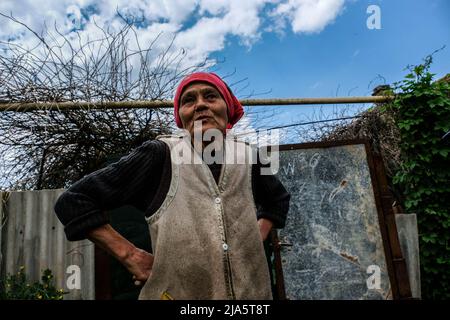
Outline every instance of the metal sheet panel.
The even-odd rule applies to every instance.
[[[88,240],[72,242],[67,241],[62,224],[58,220],[54,212],[54,204],[63,190],[44,190],[40,191],[31,191],[2,193],[3,198],[8,198],[3,208],[3,213],[7,219],[2,231],[1,251],[3,256],[2,269],[1,275],[16,273],[21,266],[25,266],[26,273],[31,282],[39,281],[43,270],[50,269],[55,277],[55,284],[58,289],[64,289],[68,294],[64,295],[64,300],[85,299],[95,299],[94,260],[94,245]],[[67,273],[69,266],[79,267],[80,289],[68,288],[67,281],[73,273]]]
[[[280,240],[284,245],[281,254],[287,299],[392,299],[391,287],[375,198],[366,152],[364,144],[334,146],[306,145],[285,148],[280,151],[280,169],[277,175],[291,194],[291,204],[286,226],[280,233]],[[369,285],[370,275],[375,272],[379,280]]]

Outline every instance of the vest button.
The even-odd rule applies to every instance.
[[[225,242],[222,246],[224,251],[227,251],[228,250],[228,246]]]
[[[215,202],[216,204],[220,204],[221,202],[221,200],[218,196],[216,199],[215,197]]]

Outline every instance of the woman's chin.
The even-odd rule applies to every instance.
[[[226,126],[221,126],[216,123],[217,122],[209,121],[206,121],[202,122],[201,126],[196,125],[196,126],[190,130],[191,135],[197,135],[201,133],[202,136],[205,136],[207,134],[213,136],[218,132],[223,133],[225,132],[226,128]]]

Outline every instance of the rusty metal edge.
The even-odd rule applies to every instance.
[[[274,260],[275,274],[275,284],[277,295],[277,300],[287,300],[284,282],[284,278],[282,266],[281,255],[281,248],[280,241],[278,237],[278,232],[273,228],[270,234],[271,238],[271,243],[273,247]]]
[[[412,299],[412,294],[407,270],[406,261],[402,254],[396,225],[393,205],[395,200],[389,189],[386,177],[383,161],[380,155],[373,152],[369,141],[366,145],[369,167],[373,167],[373,174],[371,178],[375,182],[376,186],[373,183],[373,188],[376,195],[377,204],[379,215],[380,227],[383,236],[387,241],[383,241],[387,258],[389,275],[391,280],[393,299]],[[381,212],[382,217],[380,217]]]
[[[383,245],[385,253],[388,272],[389,277],[391,285],[391,290],[393,299],[399,299],[397,279],[393,261],[390,239],[386,222],[386,217],[387,215],[383,209],[384,208],[382,198],[382,194],[380,189],[378,173],[377,172],[370,142],[366,141],[365,146],[370,174],[372,182],[372,188],[374,193],[376,206],[377,207],[378,217],[381,235],[383,240]]]
[[[279,145],[278,148],[279,151],[284,151],[301,149],[318,148],[329,148],[339,146],[359,144],[366,144],[368,140],[360,139],[353,139],[349,140],[339,140],[333,141],[311,142],[307,143],[291,144]],[[268,146],[269,150],[275,146]]]

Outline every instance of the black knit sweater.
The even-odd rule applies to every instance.
[[[117,162],[105,168],[89,174],[74,184],[60,196],[55,206],[55,211],[59,219],[64,225],[67,238],[72,241],[86,239],[88,231],[110,222],[107,211],[126,205],[131,205],[144,212],[147,217],[152,215],[160,206],[164,200],[169,189],[171,180],[171,161],[169,148],[163,141],[153,140],[145,143]],[[290,195],[276,177],[271,175],[261,175],[259,162],[252,167],[252,185],[258,218],[266,218],[272,221],[277,229],[284,227],[289,205]],[[221,164],[213,164],[209,166],[217,183],[220,174]]]

